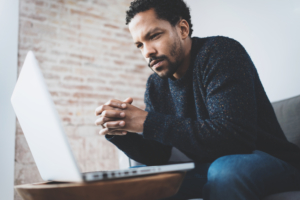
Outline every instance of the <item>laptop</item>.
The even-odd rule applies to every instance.
[[[93,172],[81,173],[70,147],[59,116],[45,82],[43,76],[33,52],[29,51],[27,55],[12,95],[11,100],[13,107],[18,119],[40,174],[43,180],[48,181],[75,182],[85,182],[102,180],[123,178],[153,174],[166,172],[181,171],[186,171],[194,168],[194,162],[154,166],[149,166],[119,170]]]

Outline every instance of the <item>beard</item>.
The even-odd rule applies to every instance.
[[[170,47],[171,47],[169,52],[170,56],[174,57],[176,61],[172,62],[170,61],[169,57],[165,56],[167,55],[157,56],[153,56],[150,58],[148,66],[149,66],[151,70],[157,74],[160,78],[165,79],[169,78],[174,79],[173,74],[177,71],[179,67],[182,63],[182,59],[181,58],[183,55],[183,50],[182,45],[180,42],[179,38],[177,37],[176,39]],[[167,63],[167,68],[166,72],[163,73],[159,73],[152,69],[151,65],[149,64],[154,60],[165,60]]]

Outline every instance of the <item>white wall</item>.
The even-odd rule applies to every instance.
[[[10,102],[10,98],[17,78],[17,64],[18,42],[18,26],[19,4],[18,0],[0,0],[0,163],[0,200],[12,200],[14,195],[13,187],[14,183],[14,169],[15,135],[16,119]]]
[[[185,0],[191,9],[192,21],[194,28],[194,36],[202,37],[220,35],[227,36],[235,39],[241,43],[246,49],[250,55],[259,73],[261,80],[269,98],[272,102],[290,97],[295,96],[300,94],[300,0],[253,0],[249,1],[241,0]]]

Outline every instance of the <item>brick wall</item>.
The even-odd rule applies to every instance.
[[[147,67],[140,53],[135,47],[125,22],[125,13],[131,0],[99,0],[95,1],[89,0],[82,1],[52,0],[37,1],[33,0],[20,0],[19,51],[19,71],[21,68],[28,50],[33,50],[38,60],[49,89],[61,118],[73,151],[82,171],[88,171],[114,169],[118,169],[118,156],[117,149],[98,134],[100,128],[94,125],[95,118],[94,111],[97,106],[101,105],[110,99],[115,98],[123,100],[127,97],[133,97],[135,106],[144,108],[143,97],[147,78],[151,72]],[[15,172],[15,185],[42,181],[39,174],[21,129],[17,124],[16,143]],[[16,193],[15,199],[21,199]]]

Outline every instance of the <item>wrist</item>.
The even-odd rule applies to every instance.
[[[147,117],[148,113],[149,112],[144,111],[143,112],[140,118],[139,125],[139,130],[136,132],[143,132],[144,127],[144,123]]]

